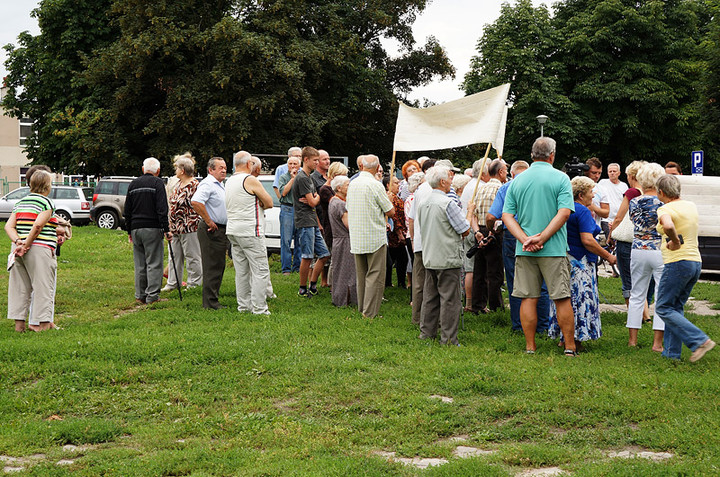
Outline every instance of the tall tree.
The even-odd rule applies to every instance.
[[[606,161],[617,161],[625,164],[636,159],[650,160],[659,162],[689,157],[689,152],[699,143],[698,108],[701,75],[705,65],[699,50],[703,2],[692,0],[569,0],[557,5],[554,23],[562,40],[557,52],[565,68],[560,78],[563,89],[580,111],[579,136],[580,142],[579,153],[598,155]]]
[[[470,70],[466,76],[463,85],[466,94],[472,94],[505,83],[511,83],[510,100],[512,104],[508,117],[504,156],[506,160],[527,159],[531,143],[539,134],[539,126],[535,117],[543,113],[552,119],[545,125],[545,134],[554,136],[562,145],[559,152],[568,151],[566,145],[576,143],[577,120],[575,107],[562,92],[557,72],[562,68],[555,55],[558,39],[553,27],[549,11],[544,5],[535,8],[530,0],[519,0],[513,5],[506,3],[502,4],[500,17],[492,24],[486,26],[477,46],[479,54],[472,59]]]
[[[500,18],[486,29],[478,45],[478,53],[463,86],[468,94],[508,81],[512,83],[513,107],[509,115],[506,144],[507,158],[524,157],[537,132],[536,115],[545,114],[551,117],[544,131],[558,140],[558,155],[561,163],[575,155],[583,159],[591,155],[626,164],[635,159],[686,162],[690,151],[703,143],[699,123],[703,73],[708,66],[700,48],[708,18],[706,2],[698,0],[566,0],[556,3],[554,17],[542,7],[534,8],[529,0],[520,0],[513,6],[504,3]]]
[[[36,17],[42,34],[35,37],[26,32],[20,34],[17,49],[11,45],[4,46],[9,55],[5,65],[9,72],[5,80],[9,90],[3,101],[4,108],[15,117],[27,117],[35,120],[34,132],[28,139],[28,156],[35,163],[50,164],[59,170],[78,171],[84,160],[71,140],[60,132],[71,124],[68,118],[85,108],[92,93],[82,78],[83,59],[95,49],[107,44],[117,36],[117,29],[110,23],[110,6],[113,0],[42,0],[32,14]]]
[[[414,86],[455,73],[440,45],[433,39],[416,48],[410,29],[416,15],[425,7],[425,0],[360,1],[301,0],[290,2],[275,0],[161,0],[149,3],[141,0],[115,0],[112,10],[113,24],[120,33],[113,42],[99,47],[88,57],[80,76],[91,92],[84,108],[67,111],[65,126],[54,134],[67,138],[74,148],[73,163],[95,172],[134,171],[140,158],[151,154],[163,159],[189,148],[199,156],[228,155],[240,147],[257,152],[280,152],[292,145],[312,143],[323,147],[333,154],[354,155],[367,150],[389,155],[397,101]],[[379,41],[383,36],[398,39],[404,50],[399,58],[390,58]]]

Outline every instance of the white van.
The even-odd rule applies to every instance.
[[[699,247],[703,262],[702,267],[703,271],[712,272],[720,272],[720,176],[696,176],[682,175],[678,176],[681,186],[681,198],[694,202],[697,207],[699,215],[699,226],[698,235]]]

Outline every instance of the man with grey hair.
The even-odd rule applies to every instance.
[[[516,271],[513,295],[521,299],[520,316],[526,341],[526,353],[533,354],[536,349],[535,336],[537,325],[537,306],[540,296],[543,279],[547,286],[550,298],[555,302],[558,322],[565,339],[565,355],[576,356],[574,320],[570,297],[570,265],[567,254],[568,250],[566,222],[575,209],[571,183],[567,175],[553,168],[556,151],[556,143],[551,137],[539,137],[532,146],[533,165],[513,181],[506,195],[502,218],[506,228],[517,238],[516,253]]]
[[[158,177],[160,172],[160,163],[155,157],[146,158],[142,167],[143,175],[135,179],[129,184],[124,209],[124,213],[126,228],[129,234],[129,240],[133,245],[133,251],[135,275],[135,299],[138,304],[149,304],[160,301],[159,294],[161,289],[163,274],[163,234],[169,241],[173,238],[169,230],[168,211],[168,205],[164,182]]]
[[[472,232],[479,245],[475,258],[474,266],[471,307],[473,312],[486,313],[500,309],[504,307],[502,295],[503,273],[502,251],[503,229],[498,227],[487,228],[485,218],[500,188],[507,181],[507,164],[501,159],[494,159],[488,167],[490,178],[479,190],[475,199],[468,207],[468,218],[472,228]]]
[[[232,257],[235,270],[236,294],[239,312],[269,315],[266,297],[266,290],[270,277],[264,233],[265,221],[264,210],[273,207],[272,199],[258,179],[251,174],[258,165],[252,156],[244,150],[236,153],[233,160],[235,172],[226,182],[226,195],[225,202],[228,220],[226,232],[228,239],[232,245]]]
[[[360,158],[362,169],[357,178],[349,184],[346,201],[351,251],[355,258],[357,283],[358,308],[365,318],[373,318],[378,314],[383,297],[386,269],[387,245],[387,217],[394,217],[395,210],[381,182],[376,180],[375,175],[379,166],[379,158],[374,155],[365,155]]]
[[[512,330],[522,332],[520,313],[521,299],[513,296],[515,271],[515,260],[516,238],[510,233],[504,233],[502,243],[503,263],[509,297]],[[497,223],[502,217],[502,212],[507,192],[513,182],[507,182],[500,187],[490,208],[485,217],[487,229],[494,229]],[[549,318],[550,304],[546,286],[543,283],[537,309],[538,320],[536,332],[540,334],[546,334],[549,326]],[[511,165],[510,172],[513,179],[530,167],[526,161],[518,160]]]
[[[282,164],[276,168],[274,177],[273,188],[278,199],[282,198],[281,197],[279,184],[280,178],[282,175],[288,172],[288,165],[286,160],[286,163]],[[302,155],[302,148],[295,146],[288,148],[288,161],[292,158],[296,158],[300,164]]]
[[[598,182],[596,189],[600,190],[606,201],[609,205],[609,213],[607,217],[608,223],[613,223],[624,197],[624,194],[628,188],[627,184],[619,180],[621,171],[619,163],[612,163],[607,166],[608,179],[603,179]]]
[[[441,332],[440,343],[459,346],[457,338],[458,324],[462,306],[460,288],[460,268],[462,264],[462,238],[468,235],[470,226],[464,217],[461,209],[447,194],[450,189],[451,181],[449,168],[436,165],[428,170],[426,177],[427,182],[433,189],[429,197],[419,206],[417,213],[423,244],[423,259],[425,270],[420,339],[434,339],[437,332],[439,319]]]
[[[207,309],[220,309],[226,306],[219,304],[219,289],[221,285],[225,268],[225,258],[229,243],[226,235],[227,215],[225,204],[225,190],[224,181],[226,177],[226,165],[224,159],[220,157],[214,157],[209,160],[207,169],[208,175],[199,184],[196,191],[191,200],[194,210],[200,215],[202,220],[199,225],[198,232],[198,238],[201,248],[203,276],[203,284],[202,295],[203,307]]]

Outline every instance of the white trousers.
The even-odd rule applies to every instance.
[[[184,274],[184,266],[187,262],[188,279],[187,284],[188,287],[200,286],[202,282],[202,263],[200,246],[197,235],[197,231],[193,233],[181,234],[173,235],[172,242],[168,246],[172,246],[172,252],[174,256],[175,267],[173,267],[173,263],[169,259],[168,268],[168,275],[167,286],[172,287],[176,287],[178,281],[175,275],[175,268],[176,268],[181,277],[180,283]],[[173,256],[169,254],[168,257]]]
[[[659,250],[649,250],[633,249],[631,252],[631,261],[630,266],[632,286],[629,301],[626,328],[639,329],[642,327],[642,319],[645,302],[651,277],[655,279],[655,301],[657,302],[658,287],[663,271],[664,266],[661,251]],[[653,314],[653,330],[664,331],[665,325],[661,318],[658,317],[657,312]]]
[[[227,237],[232,245],[232,257],[235,271],[236,294],[239,312],[250,311],[256,314],[268,313],[267,299],[268,291],[268,285],[270,281],[269,267],[264,237],[244,237],[228,234]]]

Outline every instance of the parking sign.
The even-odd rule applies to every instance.
[[[691,155],[691,171],[692,175],[703,175],[704,155],[704,151],[693,151]]]

